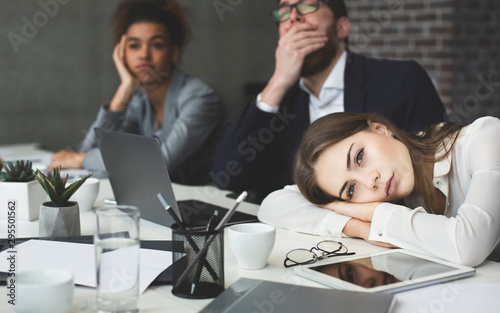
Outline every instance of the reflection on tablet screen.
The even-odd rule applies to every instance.
[[[396,283],[448,272],[455,270],[454,268],[402,253],[394,253],[390,254],[369,257],[348,261],[334,263],[315,267],[311,267],[311,269],[322,273],[365,288],[372,288]]]

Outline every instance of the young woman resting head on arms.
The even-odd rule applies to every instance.
[[[386,119],[374,114],[336,113],[324,117],[311,124],[304,136],[296,158],[294,177],[297,186],[288,186],[270,195],[263,201],[258,217],[269,223],[294,230],[321,235],[344,235],[363,238],[373,243],[385,246],[394,246],[437,256],[455,262],[474,266],[480,264],[498,244],[500,237],[500,167],[500,120],[493,117],[484,117],[465,127],[451,123],[437,124],[414,136],[397,128]]]

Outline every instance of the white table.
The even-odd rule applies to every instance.
[[[293,274],[292,269],[284,268],[283,263],[286,253],[294,248],[311,248],[326,237],[315,236],[297,233],[281,229],[277,229],[275,246],[268,261],[268,266],[261,270],[252,271],[239,269],[227,241],[227,229],[225,235],[225,284],[226,288],[241,277],[245,277],[301,285],[326,288],[319,284]],[[141,312],[197,312],[209,303],[212,299],[200,300],[188,300],[174,296],[171,292],[172,286],[151,286],[140,296],[140,306]],[[229,208],[235,200],[227,197],[228,191],[222,191],[210,186],[200,186],[196,187],[174,184],[174,190],[177,200],[196,199]],[[475,275],[465,279],[458,280],[457,284],[482,283],[500,283],[500,262],[486,261],[478,267]],[[95,302],[95,289],[77,286],[75,290],[72,313],[94,312]],[[141,239],[150,240],[171,240],[171,229],[145,220],[141,220]],[[343,238],[342,242],[351,250],[359,254],[365,254],[384,250],[384,248],[378,247],[359,239]],[[38,232],[38,222],[23,222],[19,221],[17,227],[19,232],[17,238],[37,236]],[[93,231],[93,212],[81,212],[82,235],[91,235]],[[108,179],[102,179],[100,191],[95,206],[103,206],[103,198],[112,197],[112,192]],[[7,304],[6,287],[0,287],[0,313],[14,312],[11,306]],[[259,206],[244,202],[238,207],[239,211],[256,214]],[[0,237],[5,238],[4,234],[0,229]],[[417,306],[414,311],[419,311]]]

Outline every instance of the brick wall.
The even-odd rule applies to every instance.
[[[500,116],[500,0],[421,0],[385,0],[381,1],[365,0],[345,0],[351,25],[351,33],[349,37],[349,47],[352,51],[375,57],[398,59],[413,59],[419,62],[427,71],[435,85],[446,107],[451,120],[465,124],[480,116],[487,115]]]

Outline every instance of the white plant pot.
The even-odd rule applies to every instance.
[[[7,219],[7,216],[12,217],[12,213],[11,212],[15,210],[15,217],[17,220],[32,221],[39,218],[39,209],[41,204],[47,200],[47,195],[37,180],[33,180],[28,182],[10,182],[0,181],[0,219]],[[15,201],[15,205],[13,206],[14,201]]]
[[[80,216],[78,202],[69,201],[67,207],[54,207],[52,202],[48,201],[40,205],[39,232],[39,237],[56,237],[81,236]]]

